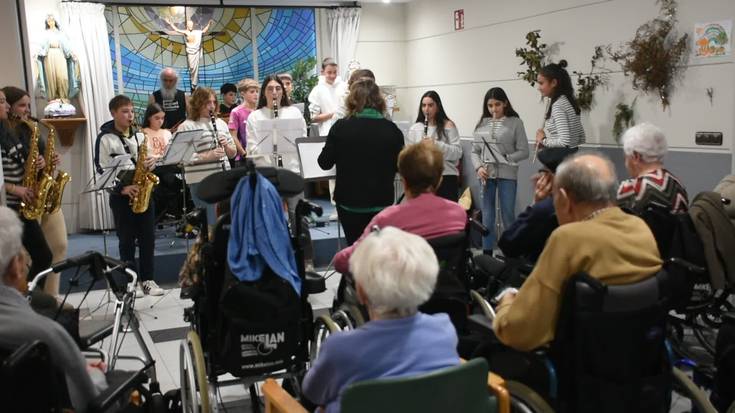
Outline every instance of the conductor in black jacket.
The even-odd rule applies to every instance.
[[[336,122],[331,128],[325,145],[318,159],[321,168],[327,170],[336,165],[336,186],[334,192],[334,200],[337,206],[337,212],[349,246],[359,238],[365,227],[376,214],[394,202],[394,181],[397,170],[397,159],[404,143],[403,134],[394,123],[384,118],[385,102],[378,87],[372,79],[364,78],[353,83],[346,101],[347,117]]]

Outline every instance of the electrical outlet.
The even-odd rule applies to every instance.
[[[695,132],[695,143],[698,145],[721,146],[723,141],[723,136],[722,132]]]

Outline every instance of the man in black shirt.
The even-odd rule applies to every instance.
[[[174,133],[177,126],[186,119],[186,97],[184,91],[177,89],[178,75],[176,71],[169,67],[162,70],[160,74],[161,88],[153,93],[149,98],[149,103],[155,102],[161,106],[165,112],[165,116],[163,128],[170,129]]]

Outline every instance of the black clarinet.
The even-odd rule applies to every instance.
[[[216,119],[213,111],[209,111],[210,116],[210,120],[213,128],[213,137],[215,145],[215,149],[217,147],[221,147],[221,144],[219,143],[217,126],[216,125]]]
[[[276,161],[277,167],[282,168],[283,166],[283,162],[282,155],[280,155],[277,151],[277,145],[274,141],[274,152],[276,152]],[[277,94],[274,94],[273,105],[273,111],[274,119],[277,119],[279,114],[278,113],[278,98]]]
[[[424,131],[423,136],[426,137],[427,137],[428,133],[428,118],[425,113],[424,116],[425,116],[424,123]]]

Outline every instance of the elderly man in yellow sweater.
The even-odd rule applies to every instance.
[[[553,201],[560,226],[552,233],[533,271],[518,292],[507,292],[499,301],[493,326],[496,335],[502,343],[519,351],[529,351],[553,341],[561,305],[562,293],[566,280],[576,273],[585,272],[606,284],[612,285],[633,283],[654,275],[660,270],[662,264],[655,239],[647,225],[638,217],[624,213],[616,204],[617,180],[613,163],[601,154],[585,153],[568,158],[558,167],[553,186]]]

